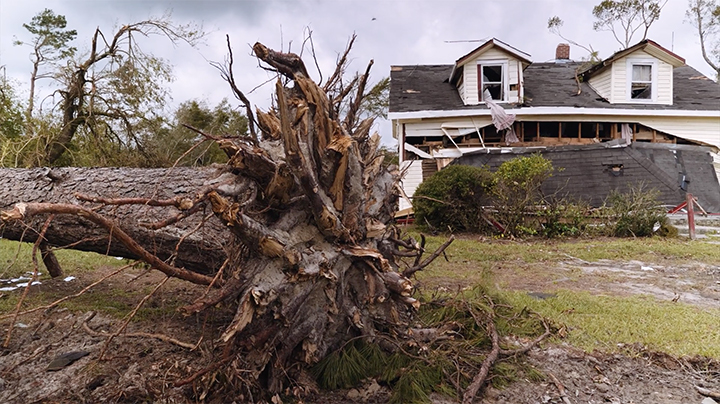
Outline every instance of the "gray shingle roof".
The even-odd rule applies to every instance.
[[[720,185],[712,166],[712,159],[708,148],[699,146],[638,143],[625,147],[611,147],[609,143],[578,146],[567,146],[547,147],[542,149],[516,148],[510,153],[504,153],[499,150],[489,150],[467,154],[455,160],[452,164],[478,166],[486,166],[494,171],[504,162],[521,155],[528,155],[538,152],[551,161],[555,170],[552,176],[541,185],[545,195],[567,195],[577,199],[585,200],[593,206],[601,206],[612,190],[625,191],[642,183],[647,187],[659,191],[658,200],[663,204],[673,206],[685,201],[685,189],[697,197],[704,208],[709,212],[720,212]],[[609,168],[615,165],[622,165],[622,171],[615,173]]]
[[[506,108],[526,107],[548,107],[546,106],[621,109],[660,110],[713,110],[720,111],[720,85],[708,79],[703,79],[704,75],[688,65],[674,68],[674,105],[634,104],[610,104],[603,99],[585,83],[581,83],[582,92],[578,96],[574,75],[579,62],[568,63],[533,63],[524,71],[525,91],[525,104],[506,105]],[[482,105],[464,105],[455,87],[448,80],[454,65],[410,65],[408,66],[392,66],[391,71],[390,112],[439,111],[487,108]]]

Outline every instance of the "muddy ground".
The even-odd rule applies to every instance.
[[[174,309],[203,293],[204,289],[171,280],[148,300],[138,319],[129,322],[126,333],[163,334],[190,345],[200,344],[193,350],[149,337],[117,337],[108,345],[106,335],[117,330],[123,323],[121,317],[111,315],[113,308],[131,308],[163,279],[159,274],[128,270],[99,285],[83,296],[77,304],[22,316],[16,320],[9,346],[0,355],[0,403],[76,403],[121,402],[193,403],[198,402],[226,403],[263,402],[249,394],[237,397],[207,397],[190,386],[176,387],[176,383],[209,364],[212,358],[206,352],[225,320],[221,313],[208,317],[183,317]],[[706,359],[673,358],[659,353],[647,352],[641,347],[628,347],[626,355],[583,352],[562,344],[546,343],[530,352],[526,360],[546,376],[542,382],[518,381],[503,390],[488,389],[478,403],[606,403],[701,404],[704,398],[696,387],[720,391],[720,364]],[[568,256],[560,263],[513,264],[496,273],[494,279],[501,287],[530,291],[581,290],[613,295],[650,294],[661,300],[676,300],[710,309],[720,308],[720,264],[660,259],[656,262],[585,261]],[[354,389],[321,393],[305,398],[304,403],[384,403],[389,399],[388,389],[371,380]],[[72,281],[50,280],[33,287],[28,299],[41,296],[46,300],[74,293],[115,269],[110,267],[79,275]],[[68,352],[87,353],[61,370],[47,370],[55,357]],[[0,320],[3,341],[11,320]],[[436,403],[456,403],[452,398],[433,397]],[[104,312],[91,318],[93,308]],[[6,296],[19,291],[0,292]],[[453,287],[454,281],[448,281],[446,287]],[[215,385],[223,383],[218,376]]]

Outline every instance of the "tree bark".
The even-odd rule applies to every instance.
[[[104,169],[0,170],[0,190],[5,190],[0,217],[6,224],[6,237],[33,241],[36,233],[14,223],[19,220],[40,221],[47,212],[56,215],[47,232],[47,242],[57,244],[80,243],[72,246],[126,256],[131,253],[88,222],[108,227],[110,217],[125,231],[116,237],[144,252],[139,256],[162,272],[198,283],[212,283],[219,286],[182,309],[188,315],[218,306],[235,308],[235,314],[214,346],[218,355],[213,364],[176,383],[180,385],[196,382],[202,375],[224,366],[228,376],[242,369],[228,386],[250,384],[279,394],[300,373],[352,339],[403,338],[419,302],[411,296],[415,287],[408,276],[428,265],[442,250],[421,261],[424,245],[403,237],[391,224],[397,207],[399,170],[395,166],[384,167],[378,149],[379,135],[369,136],[372,120],[359,120],[357,107],[352,107],[352,116],[342,120],[334,107],[351,93],[339,79],[331,88],[321,88],[308,77],[307,69],[298,55],[273,51],[258,43],[253,46],[256,57],[290,80],[276,82],[276,108],[261,115],[262,140],[257,141],[237,138],[215,139],[230,158],[223,170],[178,168],[166,170]],[[369,70],[353,81],[354,105],[360,106]],[[166,227],[179,214],[206,207],[211,216],[203,226],[201,212]],[[195,279],[177,267],[217,274]],[[166,261],[177,250],[179,254],[170,268],[145,252],[149,251]],[[410,255],[417,257],[413,266],[395,258]],[[137,222],[156,223],[144,227]]]
[[[105,168],[38,168],[34,169],[0,169],[0,210],[8,210],[17,202],[29,203],[36,202],[82,204],[88,208],[102,206],[97,212],[113,220],[136,241],[163,260],[169,260],[176,252],[177,244],[183,239],[173,265],[204,274],[214,273],[228,257],[224,249],[228,243],[224,226],[216,217],[210,217],[205,225],[193,232],[204,216],[202,210],[182,221],[158,230],[145,227],[140,223],[156,223],[174,216],[182,211],[174,207],[157,207],[146,205],[103,205],[78,200],[77,194],[93,197],[116,198],[145,198],[157,200],[177,198],[193,199],[203,187],[222,180],[220,170],[212,168],[183,168],[161,169]],[[46,244],[51,247],[71,246],[75,249],[134,259],[139,258],[122,244],[110,239],[108,231],[93,224],[81,216],[55,216],[46,233]],[[7,239],[33,242],[37,239],[39,224],[45,220],[45,214],[31,219],[26,223],[6,223],[2,228],[0,236]]]

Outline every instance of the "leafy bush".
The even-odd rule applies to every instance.
[[[614,190],[610,193],[603,207],[608,222],[605,227],[610,230],[610,235],[618,237],[645,237],[653,235],[657,231],[665,227],[661,234],[673,233],[668,229],[667,218],[665,210],[658,201],[659,192],[654,189],[649,189],[642,183],[632,187],[624,194]]]
[[[492,175],[488,169],[461,165],[451,165],[434,174],[420,184],[413,197],[413,207],[417,223],[421,226],[429,226],[433,228],[444,230],[448,229],[466,231],[477,231],[487,226],[482,217],[483,212],[482,203],[492,185]]]
[[[589,203],[582,201],[574,201],[567,198],[548,198],[544,200],[543,206],[539,211],[537,216],[539,221],[540,229],[540,234],[546,237],[579,236],[585,232],[587,220],[587,212],[591,211]]]
[[[526,226],[525,219],[529,207],[542,204],[543,200],[541,189],[542,183],[552,175],[553,169],[552,162],[537,153],[530,156],[523,156],[507,161],[500,165],[494,175],[492,192],[497,212],[496,219],[505,226],[505,234],[515,235],[528,232],[533,226]]]

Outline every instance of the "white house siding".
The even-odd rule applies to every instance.
[[[637,122],[649,127],[686,139],[700,142],[720,148],[720,115],[715,117],[637,117],[633,120],[627,119],[631,122]]]
[[[611,67],[612,82],[611,85],[611,92],[609,100],[610,103],[623,103],[627,101],[626,89],[627,83],[627,68],[625,58],[623,58],[614,62]]]
[[[720,184],[720,153],[710,153],[713,158],[713,163],[716,173],[717,179],[718,177],[718,181]]]
[[[407,196],[411,198],[419,185],[423,181],[422,168],[422,160],[408,160],[401,162],[400,167],[401,171],[404,175],[400,182],[402,188]],[[407,209],[412,207],[412,204],[408,200],[401,196],[399,203],[399,210]]]
[[[658,61],[657,94],[657,103],[672,105],[673,101],[673,66],[662,61]]]
[[[465,105],[475,105],[479,103],[478,90],[477,92],[479,80],[478,75],[478,71],[476,61],[470,61],[464,65],[463,70],[463,81],[465,84],[464,91],[465,97],[463,98]]]
[[[611,96],[612,82],[612,69],[607,69],[596,76],[591,78],[588,83],[600,96],[606,99],[610,100]]]
[[[671,65],[643,51],[637,51],[613,62],[611,69],[603,73],[604,74],[611,70],[611,91],[608,99],[610,103],[623,103],[628,102],[629,98],[628,91],[628,80],[631,78],[627,76],[628,66],[628,59],[654,59],[657,63],[657,78],[656,87],[654,91],[658,92],[654,103],[672,105],[673,93],[673,69]],[[592,78],[589,83],[596,89]],[[599,91],[600,95],[605,96]],[[599,74],[598,78],[603,76]]]
[[[509,86],[515,84],[519,84],[518,79],[522,80],[522,73],[517,66],[521,66],[521,61],[513,57],[509,54],[497,48],[492,48],[483,52],[476,58],[467,62],[464,66],[463,73],[463,78],[464,88],[460,93],[465,105],[476,105],[480,103],[480,98],[478,92],[479,81],[477,65],[485,61],[494,61],[503,60],[507,61],[507,68],[505,74],[506,86],[506,90],[508,97],[508,102],[518,102],[518,91],[509,91]]]
[[[459,86],[458,87],[458,91],[461,98],[465,104],[467,104],[466,100],[467,96],[466,91],[467,87],[465,85],[465,80],[460,80]]]

